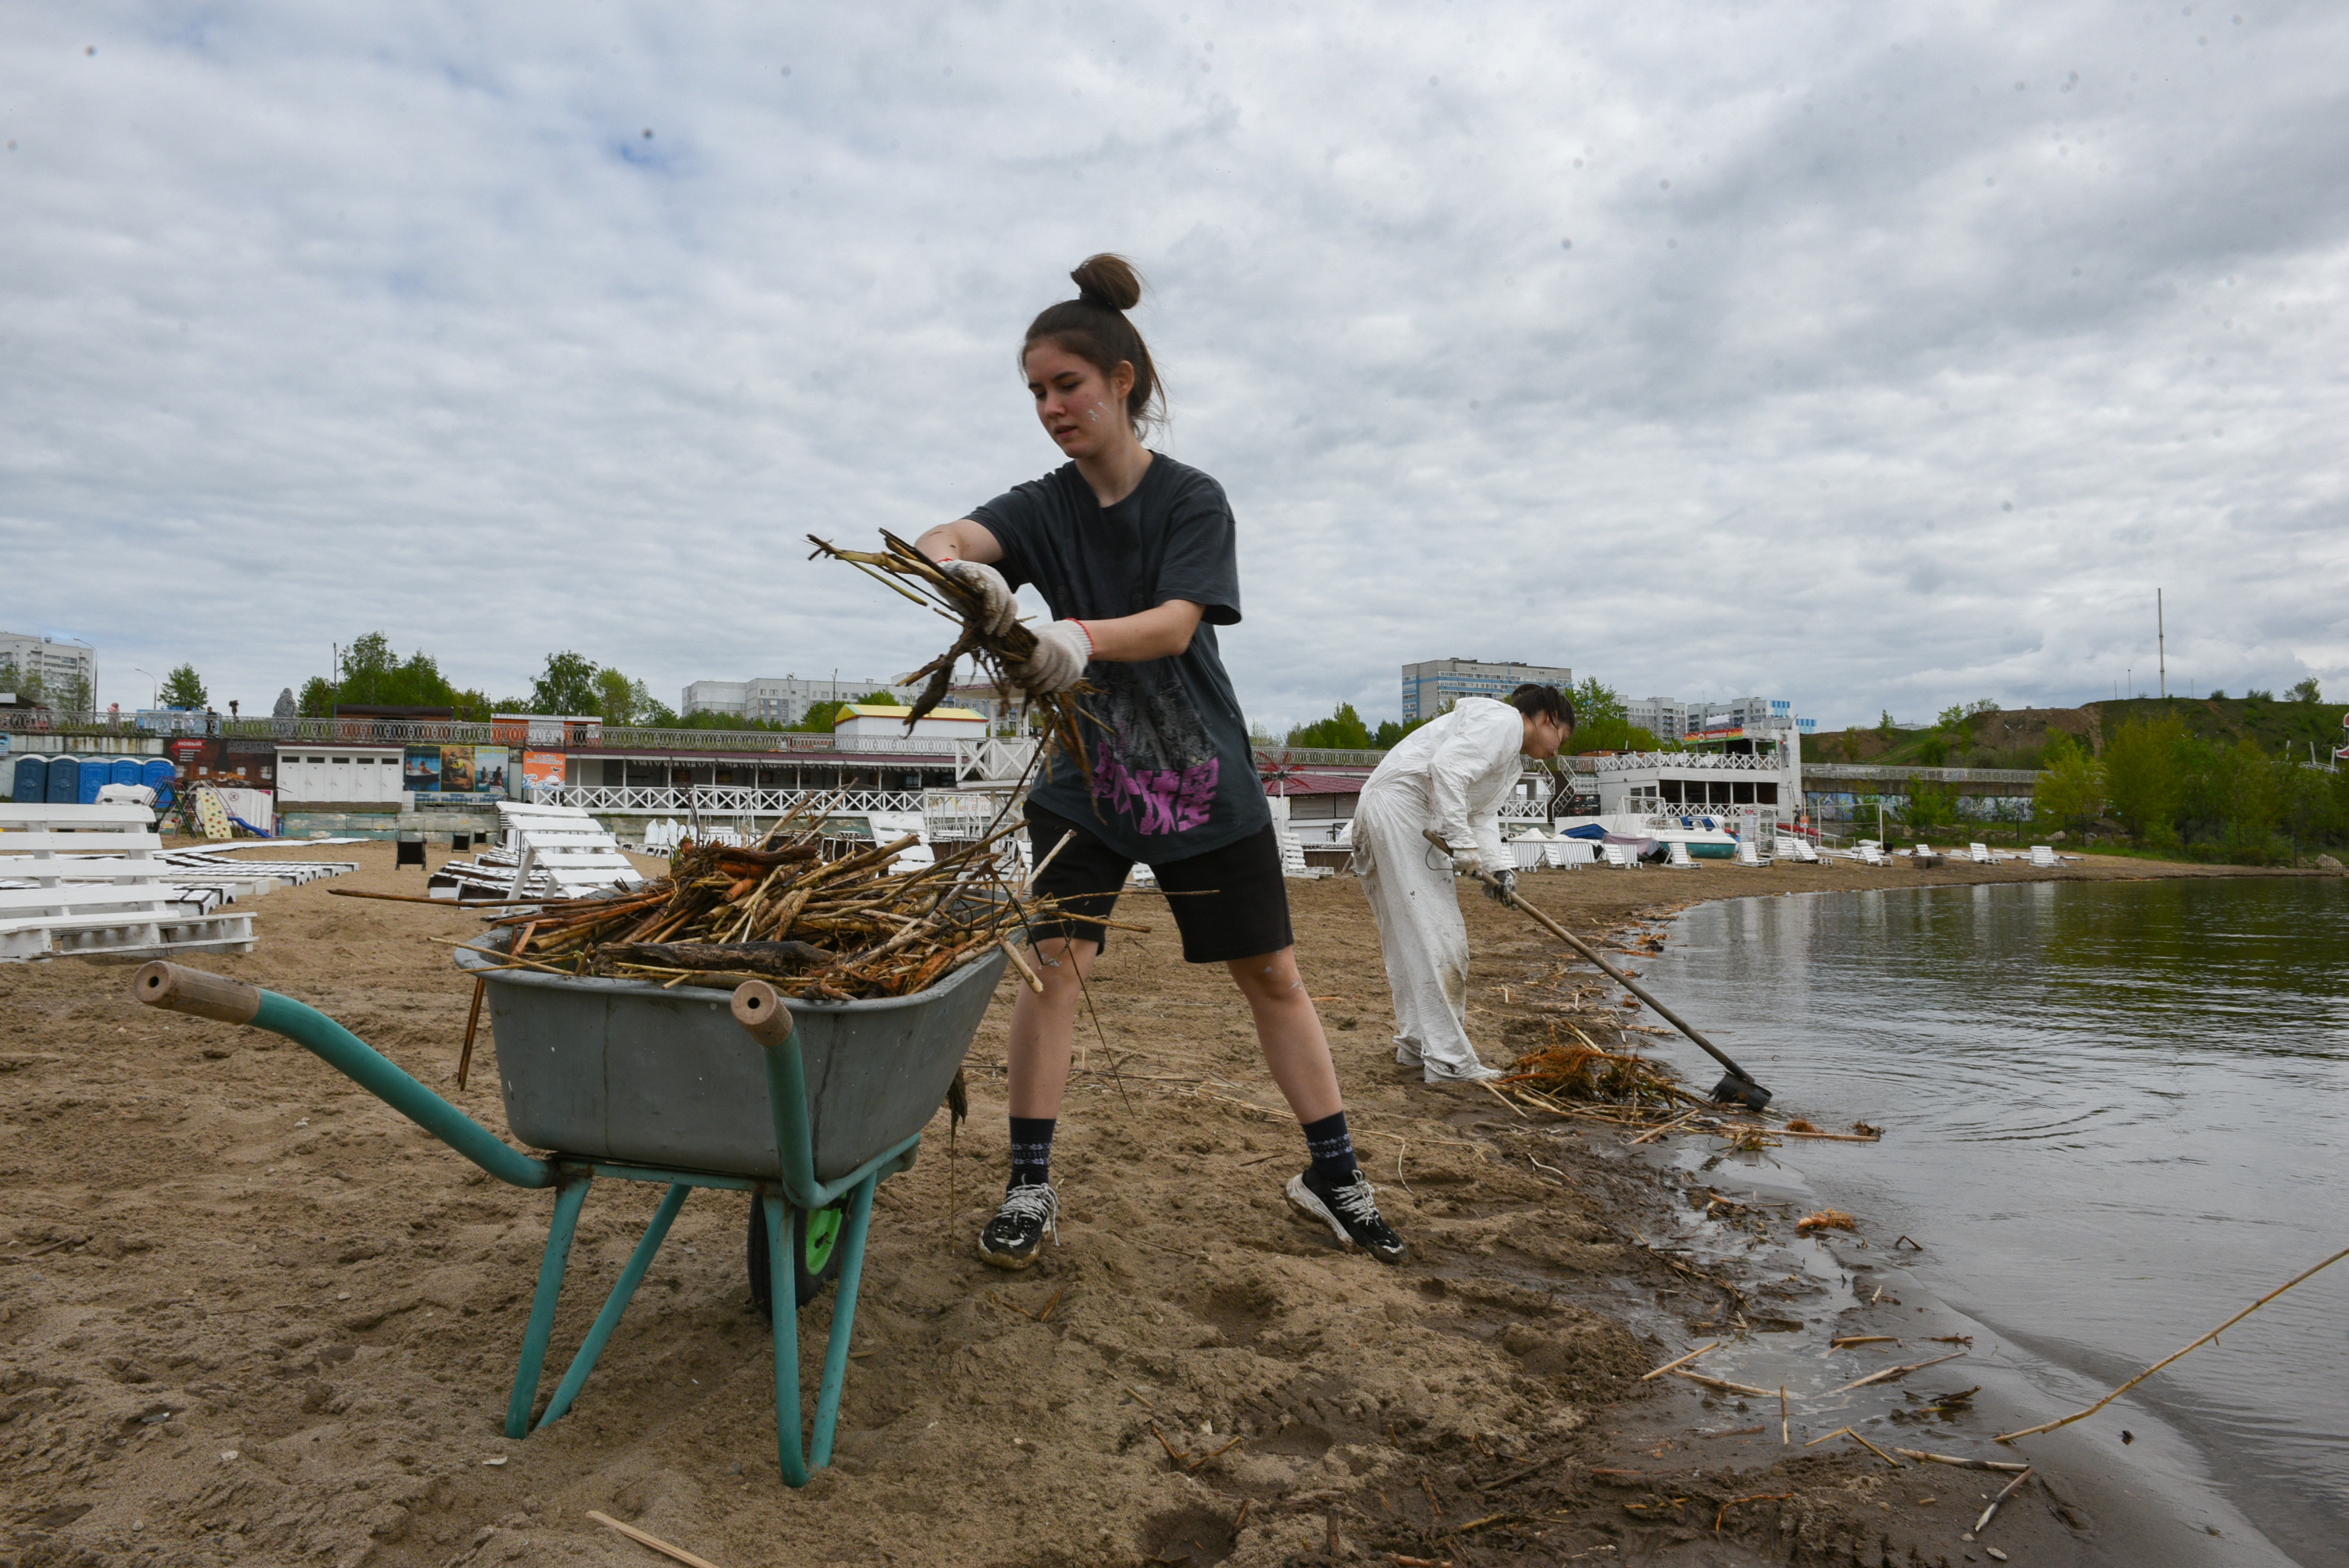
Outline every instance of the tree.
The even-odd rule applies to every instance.
[[[598,692],[595,679],[599,666],[575,652],[549,653],[542,674],[534,679],[530,700],[530,711],[535,714],[585,716],[599,713]]]
[[[1401,742],[1407,736],[1428,721],[1422,718],[1406,723],[1396,720],[1382,720],[1371,737],[1371,748],[1377,749],[1391,749]]]
[[[2085,828],[2104,811],[2106,801],[2103,771],[2096,758],[2070,737],[2059,733],[2047,744],[2044,758],[2045,766],[2033,789],[2033,807],[2037,815],[2075,830]]]
[[[1350,703],[1340,703],[1330,718],[1291,727],[1286,743],[1294,747],[1322,748],[1346,749],[1369,749],[1371,744],[1371,732]]]
[[[1952,789],[1927,780],[1912,777],[1904,783],[1907,803],[1899,813],[1901,823],[1914,832],[1920,833],[1957,821],[1956,794]]]
[[[1877,731],[1878,738],[1889,744],[1895,738],[1896,727],[1888,709],[1880,710],[1880,717]]]
[[[2102,758],[2109,808],[2137,841],[2171,834],[2181,790],[2180,750],[2189,737],[2182,722],[2173,716],[2123,724],[2108,738]]]
[[[88,676],[78,674],[70,679],[56,706],[67,712],[79,713],[92,712],[95,707],[95,691]]]
[[[2308,704],[2316,704],[2322,700],[2321,690],[2318,680],[2313,676],[2303,678],[2291,688],[2290,696],[2293,701]]]
[[[899,706],[898,697],[894,694],[885,689],[869,693],[853,702],[823,701],[812,704],[801,721],[787,727],[793,732],[827,733],[833,728],[845,709],[851,706]]]
[[[1578,723],[1568,745],[1573,755],[1603,752],[1616,753],[1656,750],[1661,746],[1657,737],[1646,727],[1632,726],[1619,712]]]
[[[1578,733],[1586,727],[1610,719],[1628,720],[1628,710],[1619,693],[1592,676],[1588,676],[1568,691],[1575,710]]]
[[[203,682],[191,665],[184,663],[167,673],[160,689],[160,701],[163,707],[200,710],[207,706],[210,697]]]
[[[605,725],[632,726],[657,722],[655,710],[667,711],[656,703],[644,682],[628,678],[615,667],[605,666],[596,670],[592,681],[597,696],[592,710],[601,716]]]
[[[20,667],[13,655],[0,655],[0,691],[13,692],[20,701],[28,705],[41,705],[47,702],[46,684],[37,670]]]
[[[337,705],[350,706],[450,707],[460,719],[485,720],[492,705],[481,690],[460,690],[444,676],[432,656],[419,650],[400,660],[386,634],[377,631],[363,634],[341,651],[339,665],[331,677],[313,677],[305,683],[297,704],[304,717],[329,717]]]

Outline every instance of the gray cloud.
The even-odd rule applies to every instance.
[[[1176,5],[1109,14],[1012,3],[940,15],[237,6],[181,15],[130,6],[15,14],[5,23],[0,323],[0,624],[97,642],[109,698],[143,698],[129,666],[188,658],[251,703],[323,669],[330,643],[378,626],[492,693],[520,692],[548,649],[574,646],[655,685],[788,670],[893,674],[934,652],[929,625],[856,577],[802,560],[802,533],[913,532],[1049,466],[1010,361],[1019,329],[1092,249],[1135,255],[1156,288],[1143,318],[1175,394],[1168,449],[1222,478],[1241,516],[1247,619],[1224,644],[1252,713],[1394,712],[1396,665],[1446,653],[1568,663],[1635,693],[1785,695],[1830,724],[1971,699],[2076,702],[2152,664],[2152,593],[2168,590],[2175,686],[2349,682],[2335,601],[2349,550],[2341,467],[2344,18],[2333,8],[1750,7],[1684,23],[1655,12]]]

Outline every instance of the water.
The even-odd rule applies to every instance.
[[[1752,899],[1703,906],[1683,916],[1666,955],[1645,965],[1645,977],[1779,1095],[1776,1103],[1828,1128],[1862,1119],[1888,1128],[1881,1145],[1808,1144],[1779,1151],[1831,1201],[1859,1214],[1878,1246],[1903,1232],[1926,1243],[1914,1277],[2023,1350],[2049,1417],[2077,1408],[2349,1243],[2349,881],[2250,879],[1954,887]],[[2278,1545],[2304,1563],[2349,1561],[2349,1260],[2343,1261],[2150,1381],[2095,1420],[2115,1429],[2154,1413],[2192,1441],[2219,1486]]]

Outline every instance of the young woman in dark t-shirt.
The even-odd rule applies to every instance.
[[[1039,871],[1034,889],[1071,913],[1037,929],[1044,993],[1019,992],[1009,1046],[1012,1167],[1004,1204],[979,1236],[980,1256],[1001,1268],[1027,1267],[1057,1217],[1049,1158],[1085,979],[1107,936],[1102,925],[1133,862],[1147,862],[1167,892],[1198,893],[1167,900],[1190,963],[1226,963],[1250,1008],[1267,1065],[1304,1129],[1311,1163],[1286,1185],[1290,1204],[1344,1241],[1392,1264],[1404,1252],[1356,1163],[1325,1035],[1297,966],[1278,847],[1238,706],[1216,650],[1215,627],[1240,620],[1233,516],[1214,479],[1143,447],[1137,431],[1157,407],[1157,381],[1145,344],[1124,313],[1140,301],[1140,279],[1121,257],[1098,255],[1072,273],[1080,297],[1047,308],[1027,330],[1021,364],[1043,428],[1071,462],[922,536],[920,548],[978,590],[998,626],[1014,617],[1013,589],[1033,583],[1055,614],[1018,678],[1033,692],[1060,692],[1089,678],[1086,769],[1060,756],[1030,791],[1026,813]]]

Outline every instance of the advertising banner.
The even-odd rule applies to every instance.
[[[506,798],[509,794],[507,773],[510,753],[508,748],[502,746],[481,746],[474,748],[473,788],[478,793],[497,798]]]
[[[525,783],[533,795],[542,788],[562,785],[564,781],[564,754],[559,751],[541,751],[530,750],[523,753],[523,770]]]
[[[443,748],[436,746],[410,746],[404,748],[401,787],[403,790],[420,794],[439,792]]]

